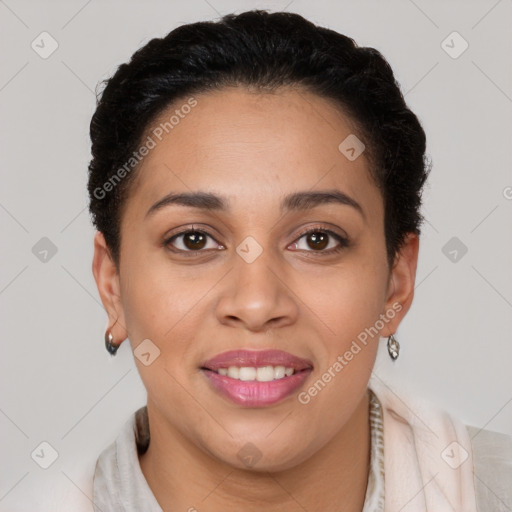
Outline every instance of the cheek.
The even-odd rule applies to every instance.
[[[135,344],[142,339],[153,337],[163,343],[170,338],[180,329],[182,320],[186,317],[188,312],[193,310],[207,291],[207,283],[195,282],[188,276],[180,275],[179,269],[171,267],[163,258],[153,258],[147,257],[133,258],[131,264],[125,266],[125,273],[128,279],[126,286],[122,286],[123,310],[125,314],[128,329]]]
[[[358,294],[353,293],[341,297],[333,298],[332,301],[326,302],[325,323],[329,325],[329,334],[324,340],[324,349],[317,372],[317,377],[321,377],[332,388],[336,388],[343,391],[341,395],[331,395],[330,400],[340,397],[344,400],[358,389],[361,384],[366,383],[374,363],[380,338],[378,330],[375,326],[381,312],[379,304],[371,294]],[[329,399],[326,393],[325,398]]]
[[[383,299],[383,288],[378,280],[364,279],[357,274],[347,274],[342,278],[332,281],[328,292],[316,296],[318,309],[321,313],[321,323],[316,323],[327,327],[321,329],[326,335],[320,340],[323,348],[317,347],[318,363],[312,378],[297,398],[301,408],[308,416],[311,428],[324,433],[325,439],[335,434],[350,417],[362,398],[367,387],[375,361],[380,338],[375,325],[382,311]]]
[[[387,276],[386,269],[375,263],[371,265],[351,265],[347,264],[324,277],[308,279],[303,283],[304,295],[307,299],[307,304],[323,322],[328,332],[335,337],[346,341],[348,337],[355,336],[362,330],[374,324],[379,317],[385,301],[387,286]]]
[[[129,285],[123,289],[123,308],[130,341],[139,373],[149,394],[156,400],[171,393],[178,401],[178,394],[186,407],[186,394],[182,396],[183,391],[177,382],[187,382],[191,377],[190,370],[196,362],[198,346],[193,339],[200,339],[204,329],[204,316],[205,298],[215,283],[214,276],[202,279],[193,278],[191,272],[184,272],[160,258],[144,258],[136,261],[134,257],[132,266],[126,268],[126,273],[130,275]],[[150,339],[157,348],[158,357],[148,367],[137,357],[137,347],[142,341]]]
[[[367,386],[375,360],[380,339],[378,322],[384,306],[387,286],[387,267],[376,261],[363,263],[363,258],[357,258],[357,263],[341,267],[319,286],[320,281],[309,283],[309,289],[314,291],[310,296],[313,305],[311,309],[318,313],[320,320],[317,324],[324,334],[322,338],[322,347],[317,347],[318,364],[313,381],[305,391],[302,403],[309,402],[310,411],[316,410],[328,415],[337,410],[337,406],[348,408],[354,407]],[[333,423],[338,424],[339,419],[333,418]]]
[[[200,320],[200,309],[197,305],[207,290],[196,283],[195,287],[177,276],[170,276],[168,270],[161,265],[153,265],[147,261],[127,270],[131,275],[129,285],[123,291],[123,308],[131,346],[134,353],[134,361],[149,396],[163,408],[170,393],[173,397],[174,404],[181,403],[180,407],[186,407],[190,397],[183,390],[179,383],[190,377],[190,369],[185,363],[190,360],[194,347],[190,340]],[[144,341],[144,352],[150,352],[151,363],[146,365],[142,357],[139,360],[137,347]],[[153,344],[147,343],[149,339]]]

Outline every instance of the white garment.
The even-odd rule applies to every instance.
[[[385,512],[503,512],[512,510],[512,437],[463,425],[458,419],[420,397],[401,391],[399,396],[382,381],[371,379],[370,386],[381,401],[383,409],[385,470]]]
[[[145,451],[149,442],[149,432],[147,414],[147,409],[144,405],[135,414],[125,425],[119,438],[102,453],[98,461],[95,474],[93,501],[96,507],[94,512],[136,512],[142,510],[150,512],[163,512],[151,491],[140,469],[137,452],[132,446],[137,445],[141,451]],[[370,417],[371,437],[370,470],[366,497],[363,512],[382,512],[384,503],[383,446],[382,414],[380,403],[370,389]],[[130,451],[125,448],[131,446]]]
[[[408,395],[401,390],[399,398],[384,384],[370,380],[370,390],[375,393],[376,400],[370,400],[371,446],[370,469],[367,492],[363,512],[512,512],[512,436],[465,426],[457,419],[422,399]],[[48,512],[162,512],[141,471],[137,455],[138,443],[144,448],[150,438],[147,423],[147,410],[145,405],[131,415],[115,441],[101,453],[95,464],[83,468],[80,480],[77,471],[73,472],[73,484],[66,480],[66,491],[49,486],[40,492],[40,501],[28,509],[25,503],[9,512],[27,511]],[[455,440],[469,453],[460,467],[452,468],[466,456],[463,452],[457,452],[457,445],[450,446]],[[468,479],[461,478],[463,470]]]
[[[370,400],[371,444],[370,474],[363,512],[478,512],[503,512],[512,510],[512,436],[466,427],[459,421],[421,398],[408,396],[401,392],[402,399],[383,383],[372,381],[370,388],[378,400]],[[144,509],[153,512],[162,512],[140,469],[136,449],[136,436],[143,450],[149,439],[146,408],[142,406],[126,425],[118,440],[105,450],[99,458],[95,477],[94,502],[100,506],[94,512],[133,512]],[[385,480],[385,493],[380,494]],[[384,472],[380,470],[384,458]]]

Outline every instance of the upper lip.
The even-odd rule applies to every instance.
[[[296,372],[313,368],[312,364],[309,360],[297,357],[287,352],[279,350],[246,350],[240,349],[224,352],[204,362],[202,367],[207,369],[216,371],[220,368],[229,368],[230,366],[245,367],[278,366],[284,366],[288,368],[293,368]]]

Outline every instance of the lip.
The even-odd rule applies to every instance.
[[[297,357],[287,352],[279,350],[240,350],[242,349],[224,352],[203,363],[202,367],[207,369],[216,371],[220,368],[227,368],[230,366],[244,367],[275,366],[281,365],[286,367],[293,368],[296,372],[313,368],[312,364],[309,360]]]
[[[280,402],[292,394],[295,390],[301,386],[313,370],[313,366],[310,361],[279,350],[262,350],[258,351],[240,350],[235,350],[222,353],[203,363],[201,370],[214,390],[235,404],[248,407],[264,407]],[[229,368],[229,366],[248,367],[269,366],[284,366],[296,370],[293,375],[268,382],[250,381],[243,381],[218,374],[216,370],[220,368]]]

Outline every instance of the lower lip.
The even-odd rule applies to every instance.
[[[266,382],[252,381],[243,381],[218,374],[217,372],[203,369],[202,371],[216,390],[236,404],[253,407],[262,407],[277,403],[290,395],[298,388],[302,385],[311,372],[311,369],[301,371],[290,376],[275,380]]]

